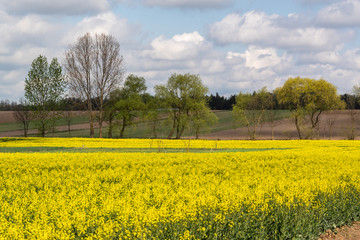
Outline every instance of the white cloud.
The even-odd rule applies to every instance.
[[[140,26],[129,23],[127,19],[121,18],[117,16],[111,12],[105,12],[91,17],[87,17],[82,20],[74,27],[68,31],[63,39],[63,44],[70,44],[76,42],[77,38],[83,35],[88,32],[92,34],[99,33],[112,34],[120,43],[120,44],[124,43],[128,44],[133,43],[140,32]]]
[[[58,41],[56,41],[61,33],[58,25],[52,23],[45,20],[41,17],[36,15],[16,16],[11,16],[4,12],[0,11],[0,32],[5,33],[1,36],[0,41],[0,57],[8,57],[14,55],[15,52],[21,50],[19,49],[26,50],[35,47],[39,48],[51,45],[54,47]]]
[[[179,35],[174,35],[171,39],[167,39],[163,36],[158,37],[151,42],[152,49],[144,52],[144,54],[150,58],[158,60],[179,60],[194,59],[201,53],[205,51],[211,47],[209,43],[196,31],[192,33],[186,33]]]
[[[15,26],[12,26],[18,31],[22,33],[32,35],[36,35],[34,36],[41,34],[45,35],[50,31],[52,30],[53,26],[47,22],[43,20],[38,16],[34,15],[27,15],[22,18],[18,21],[17,22]]]
[[[330,5],[320,10],[317,17],[317,21],[322,24],[326,26],[335,27],[347,26],[352,27],[350,26],[355,26],[360,27],[360,0],[343,0]]]
[[[263,12],[252,11],[241,15],[233,13],[228,15],[220,21],[211,25],[209,32],[210,37],[220,44],[229,44],[233,43],[250,44],[254,44],[262,46],[267,46],[285,49],[292,51],[316,51],[329,50],[333,49],[344,41],[354,37],[354,33],[350,31],[346,32],[340,32],[332,29],[324,28],[319,28],[312,26],[301,26],[300,18],[295,14],[291,14],[285,18],[278,15],[268,15]]]
[[[272,48],[267,48],[265,49],[254,46],[250,46],[245,52],[244,54],[240,54],[240,56],[244,58],[246,60],[245,62],[245,66],[249,68],[253,68],[260,69],[270,67],[272,67],[278,64],[282,61],[282,58],[277,55],[277,53],[276,49]]]
[[[39,14],[43,14],[47,15],[52,14],[58,14],[73,15],[82,14],[95,13],[105,11],[109,9],[109,4],[107,0],[63,0],[59,1],[43,0],[2,0],[2,6],[10,12],[15,13],[26,14],[30,13]]]
[[[172,7],[191,8],[214,8],[230,6],[232,2],[232,0],[142,0],[142,3],[148,6]]]
[[[226,59],[228,68],[230,66],[229,72],[230,78],[228,82],[223,84],[243,92],[256,90],[265,86],[271,90],[278,87],[280,79],[285,79],[284,74],[294,65],[291,57],[284,54],[280,57],[276,49],[272,48],[262,48],[252,45],[242,53],[240,52],[228,52]]]

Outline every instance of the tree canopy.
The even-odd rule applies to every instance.
[[[126,127],[134,124],[134,120],[136,112],[145,108],[141,95],[144,94],[147,88],[145,82],[145,78],[141,77],[130,74],[126,79],[122,88],[119,93],[119,99],[115,105],[115,109],[118,111],[117,116],[121,121],[120,138],[124,137],[124,132]]]
[[[246,125],[248,130],[248,134],[251,140],[255,139],[258,128],[264,120],[264,114],[265,110],[271,109],[273,101],[272,94],[268,92],[266,88],[262,88],[262,89],[252,94],[248,93],[239,93],[236,97],[236,103],[233,108],[233,112],[235,119],[242,123]]]
[[[279,103],[290,109],[293,113],[298,134],[300,139],[313,137],[315,128],[318,126],[321,113],[324,111],[344,108],[344,102],[342,102],[335,86],[323,79],[317,80],[313,79],[296,77],[297,78],[289,78],[282,87],[278,88],[275,92]],[[306,121],[310,121],[307,125]]]
[[[157,97],[162,100],[165,105],[170,110],[169,115],[169,119],[172,126],[168,138],[171,138],[176,130],[176,138],[179,139],[183,133],[185,128],[189,123],[190,118],[192,113],[199,109],[203,108],[206,103],[206,96],[208,89],[202,82],[200,76],[187,73],[188,74],[174,74],[170,76],[166,84],[167,85],[159,85],[155,86],[155,92]]]
[[[67,83],[62,73],[62,68],[56,58],[52,59],[50,66],[48,64],[47,58],[41,55],[32,62],[31,68],[28,73],[28,76],[25,80],[25,97],[28,103],[31,107],[34,113],[34,117],[37,121],[37,126],[40,133],[44,138],[46,130],[49,130],[54,123],[56,116],[53,115],[66,90]]]

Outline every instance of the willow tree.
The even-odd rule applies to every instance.
[[[87,102],[87,110],[89,118],[90,130],[90,136],[94,138],[94,123],[95,119],[94,114],[94,102],[97,101],[97,105],[99,112],[99,116],[98,120],[99,126],[99,136],[102,137],[103,131],[102,132],[104,118],[105,100],[110,97],[110,93],[115,89],[119,87],[124,75],[123,58],[120,53],[120,44],[113,36],[104,34],[96,34],[92,37],[88,32],[85,35],[79,38],[75,44],[71,45],[65,56],[65,67],[71,91],[76,96]]]
[[[278,102],[286,107],[291,111],[295,121],[296,128],[298,133],[299,139],[304,139],[313,138],[315,133],[316,128],[318,128],[320,121],[320,117],[323,112],[329,110],[341,109],[344,108],[345,104],[337,93],[337,90],[335,86],[323,79],[317,80],[297,77],[295,78],[289,78],[282,87],[275,90],[278,100]]]
[[[191,119],[193,113],[198,109],[204,109],[206,94],[208,92],[208,88],[204,86],[199,75],[188,74],[181,75],[183,74],[175,74],[171,75],[167,82],[167,84],[163,85],[159,85],[155,86],[156,95],[165,105],[169,112],[168,114],[171,125],[171,129],[168,138],[172,138],[172,137],[176,131],[176,139],[179,139],[182,135],[186,127],[189,123]]]

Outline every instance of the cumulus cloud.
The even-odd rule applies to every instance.
[[[228,59],[230,55],[241,57],[246,60],[245,61],[245,66],[249,68],[261,69],[266,68],[273,67],[277,65],[283,60],[287,57],[278,57],[276,49],[272,48],[261,48],[254,46],[250,46],[242,55],[241,53],[235,54],[230,52],[228,55]]]
[[[252,11],[242,15],[234,13],[228,15],[220,21],[210,25],[209,32],[210,37],[220,44],[229,44],[233,43],[250,44],[254,44],[262,46],[268,46],[285,49],[292,51],[318,51],[334,49],[338,45],[342,43],[346,40],[354,37],[354,32],[349,31],[340,33],[333,29],[310,26],[301,26],[298,16],[293,14],[286,17],[281,17],[278,15],[268,15],[264,12]]]
[[[129,44],[134,42],[136,37],[140,34],[140,25],[130,24],[127,19],[121,18],[116,15],[112,12],[106,12],[91,17],[87,17],[82,20],[78,23],[72,28],[68,31],[63,39],[63,44],[70,44],[76,42],[77,38],[88,32],[92,34],[99,33],[111,34],[121,43]]]
[[[286,54],[280,56],[275,48],[263,48],[251,45],[243,52],[228,52],[226,57],[228,66],[230,66],[229,72],[230,76],[229,86],[237,87],[239,90],[244,91],[256,90],[266,86],[271,90],[279,86],[280,76],[282,76],[284,80],[286,76],[283,76],[294,64],[292,58]]]
[[[45,20],[41,17],[36,15],[16,16],[12,16],[0,11],[0,32],[6,33],[0,39],[0,57],[4,58],[5,57],[11,58],[11,56],[15,56],[15,53],[21,50],[28,50],[32,48],[40,48],[51,45],[56,45],[56,41],[61,33],[58,25],[52,23]],[[18,60],[24,60],[22,58]]]
[[[320,10],[317,17],[317,21],[321,24],[326,26],[347,27],[355,26],[360,27],[360,0],[343,0],[345,1],[340,1],[330,5]]]
[[[175,8],[195,9],[214,8],[221,8],[231,6],[233,2],[233,0],[117,0],[117,2],[130,4],[131,5],[135,4],[140,3],[146,6],[154,7]]]
[[[151,42],[152,49],[144,52],[149,57],[153,59],[162,60],[177,60],[194,59],[197,55],[206,50],[211,46],[196,30],[195,32],[182,34],[173,36],[171,39],[168,39],[163,36],[158,37]]]
[[[9,12],[20,14],[28,13],[39,14],[46,14],[44,15],[55,14],[75,15],[82,14],[95,13],[108,10],[110,6],[107,0],[63,0],[59,1],[39,0],[2,0],[2,6]]]

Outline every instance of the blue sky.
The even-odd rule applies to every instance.
[[[280,86],[290,77],[300,76],[318,79],[323,78],[335,85],[340,93],[350,92],[352,87],[360,83],[360,43],[359,38],[360,16],[360,0],[289,0],[285,1],[247,0],[86,0],[65,0],[59,1],[37,0],[2,0],[0,7],[0,93],[0,99],[17,100],[24,95],[24,81],[30,68],[32,60],[41,54],[47,56],[49,60],[55,56],[62,62],[67,48],[86,32],[111,34],[120,42],[127,72],[145,77],[150,94],[155,84],[164,84],[172,73],[188,73],[199,74],[205,84],[209,87],[210,93],[217,93],[227,95],[257,90],[265,86],[272,90]]]

